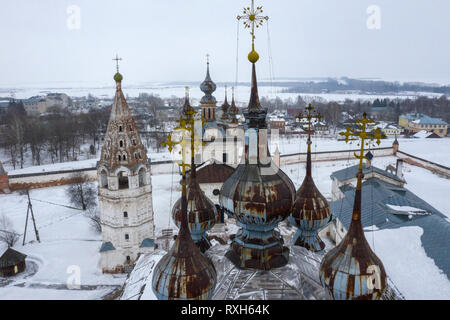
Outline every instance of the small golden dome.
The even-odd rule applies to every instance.
[[[248,58],[248,60],[252,63],[256,63],[259,59],[259,55],[254,49],[249,53]]]

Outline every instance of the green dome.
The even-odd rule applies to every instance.
[[[114,75],[114,80],[117,82],[121,82],[123,80],[123,76],[118,72]]]

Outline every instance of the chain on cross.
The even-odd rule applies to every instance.
[[[364,154],[364,147],[370,145],[374,140],[377,145],[381,143],[382,135],[380,130],[378,127],[374,132],[373,127],[374,121],[367,118],[367,114],[364,112],[362,120],[356,120],[354,127],[347,126],[346,131],[338,133],[342,136],[345,136],[346,143],[350,142],[350,138],[354,137],[360,140],[359,144],[360,148],[360,152],[358,155],[355,151],[354,156],[360,160],[359,169],[362,170],[363,160],[368,159]]]

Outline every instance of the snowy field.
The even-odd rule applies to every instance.
[[[58,83],[34,85],[33,84],[12,86],[0,85],[0,96],[9,97],[13,92],[16,98],[27,98],[38,95],[44,95],[50,92],[56,92],[65,93],[72,97],[85,97],[90,94],[100,98],[112,98],[115,93],[115,87],[111,78],[111,83]],[[296,99],[300,94],[306,101],[317,100],[343,102],[347,99],[355,100],[370,101],[377,99],[413,99],[419,96],[439,97],[443,94],[424,92],[425,93],[404,92],[397,94],[369,94],[347,93],[289,93],[281,92],[287,88],[278,86],[262,85],[264,81],[260,81],[258,90],[261,97],[274,98],[278,96],[282,99]],[[136,97],[141,93],[145,93],[157,95],[163,98],[178,97],[184,97],[185,93],[185,86],[191,86],[190,94],[193,103],[198,102],[204,94],[201,91],[199,87],[202,80],[193,86],[191,82],[173,84],[169,83],[156,83],[132,84],[129,80],[125,79],[123,90],[128,97]],[[250,85],[246,86],[242,85],[236,87],[235,93],[237,105],[244,105],[248,103],[248,98],[250,94]],[[219,102],[222,102],[225,90],[224,84],[218,84],[217,88],[214,94]]]
[[[82,211],[71,208],[65,193],[65,187],[55,187],[30,191],[37,226],[41,242],[36,242],[33,226],[30,219],[27,230],[26,245],[22,247],[22,235],[14,248],[27,255],[27,269],[23,276],[19,276],[6,282],[0,282],[0,299],[100,299],[120,287],[125,280],[124,276],[103,275],[99,264],[100,258],[101,234],[95,232],[90,224],[89,219],[84,216]],[[0,195],[0,214],[5,214],[11,220],[14,229],[18,234],[23,234],[27,209],[27,197],[18,193],[7,195]],[[67,283],[73,284],[75,269],[80,271],[80,289],[68,290]],[[1,254],[7,248],[2,244],[0,248]]]

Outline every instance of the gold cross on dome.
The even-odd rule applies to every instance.
[[[244,8],[242,16],[237,16],[237,20],[241,20],[242,18],[245,28],[251,29],[250,33],[252,37],[252,46],[254,49],[255,31],[255,27],[258,28],[262,26],[264,22],[265,21],[269,20],[269,16],[262,16],[263,11],[262,6],[258,6],[255,10],[254,1],[255,0],[251,0],[251,7],[248,7]]]
[[[307,119],[308,123],[308,151],[311,151],[311,128],[312,120],[317,118],[317,122],[321,122],[322,117],[320,113],[313,110],[316,109],[310,104],[304,109],[307,111],[304,115],[301,111],[296,118],[300,120],[303,119]]]
[[[356,120],[354,127],[347,126],[346,131],[338,133],[342,136],[345,136],[345,140],[348,144],[350,138],[354,137],[360,140],[359,144],[360,148],[360,154],[354,153],[355,157],[360,160],[359,165],[359,169],[362,170],[363,163],[363,159],[367,159],[364,154],[364,147],[369,146],[371,142],[375,141],[376,144],[379,145],[383,136],[382,135],[380,129],[376,127],[376,130],[373,130],[374,121],[367,118],[367,114],[364,112],[362,120]]]
[[[116,53],[116,57],[113,59],[111,60],[116,61],[116,67],[118,73],[119,71],[119,61],[123,60],[122,59],[121,57],[120,59]]]

